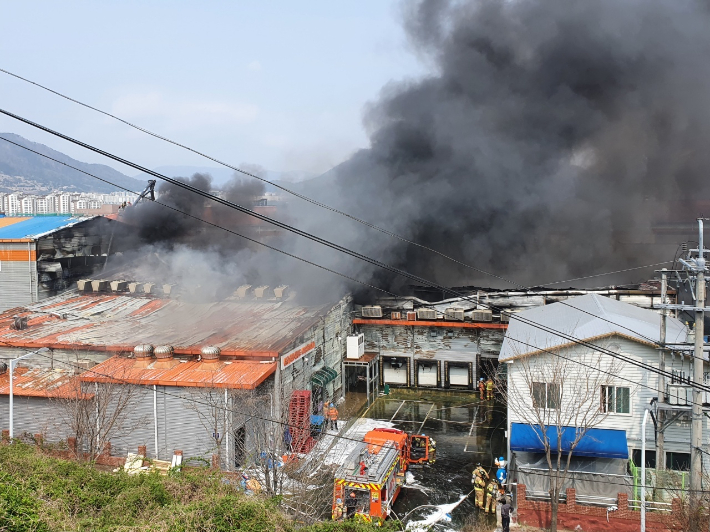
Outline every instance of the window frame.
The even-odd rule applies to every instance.
[[[631,416],[633,413],[631,397],[631,390],[628,386],[602,385],[600,388],[600,408],[603,413],[608,415]],[[628,408],[628,412],[620,412],[619,409],[620,400],[618,390],[625,390],[626,398],[626,405]],[[609,391],[613,392],[610,395]]]
[[[537,382],[533,382],[531,391],[532,405],[534,409],[543,410],[551,410],[555,411],[561,408],[562,387],[559,383]],[[556,395],[556,405],[555,403],[553,395]],[[551,393],[551,389],[557,393]]]

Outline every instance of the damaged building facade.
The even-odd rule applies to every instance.
[[[150,457],[169,457],[175,448],[201,457],[223,447],[222,467],[237,463],[248,441],[248,430],[233,417],[223,420],[227,429],[209,430],[208,412],[227,408],[242,412],[236,401],[253,401],[250,412],[262,411],[279,419],[286,419],[292,391],[310,391],[312,414],[320,413],[325,402],[341,400],[344,396],[342,369],[346,338],[350,332],[351,298],[347,296],[330,305],[304,306],[284,287],[241,287],[234,295],[219,302],[197,303],[181,300],[174,290],[169,298],[164,290],[128,290],[133,282],[107,280],[101,283],[86,283],[83,291],[63,294],[32,304],[18,314],[17,309],[0,315],[0,358],[4,361],[43,347],[50,349],[21,361],[27,367],[78,371],[83,386],[109,384],[139,387],[140,393],[131,430],[112,438],[112,447],[118,452],[135,449],[137,445],[146,445]],[[15,328],[16,316],[26,321],[25,328]],[[193,420],[181,428],[180,418]],[[190,409],[189,404],[202,406]]]
[[[19,306],[30,305],[66,290],[79,278],[90,275],[105,263],[110,245],[112,221],[102,217],[78,217],[55,215],[24,217],[10,217],[0,215],[0,300],[0,311]]]
[[[377,367],[375,383],[380,389],[386,385],[404,387],[473,390],[478,380],[492,375],[498,370],[498,358],[511,314],[578,296],[592,293],[648,309],[656,309],[661,301],[660,286],[653,282],[639,285],[592,290],[567,289],[563,290],[533,289],[521,291],[510,291],[487,289],[456,288],[466,297],[438,301],[424,288],[416,297],[382,298],[369,305],[356,307],[353,323],[354,331],[362,336],[364,347],[362,357],[352,356],[346,363],[347,389],[365,391],[366,378],[362,369],[356,368],[356,360],[371,360]],[[675,292],[669,291],[669,300],[674,300]]]

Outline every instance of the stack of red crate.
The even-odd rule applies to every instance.
[[[292,447],[294,452],[299,453],[306,453],[310,451],[315,444],[315,440],[310,436],[310,420],[311,398],[311,391],[293,391],[289,406],[289,428],[292,438]]]

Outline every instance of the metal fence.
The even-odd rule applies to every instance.
[[[646,511],[651,512],[661,512],[672,513],[672,504],[663,502],[655,501],[646,501]],[[633,510],[640,511],[641,507],[641,500],[629,500],[628,505],[629,509]]]

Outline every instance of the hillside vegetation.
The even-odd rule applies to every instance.
[[[48,457],[31,445],[0,445],[0,530],[4,532],[107,531],[223,532],[235,530],[253,532],[277,531],[284,532],[363,532],[375,530],[373,526],[357,522],[337,523],[328,521],[302,527],[280,511],[276,501],[245,495],[220,475],[205,469],[190,469],[171,476],[161,476],[156,473],[131,476],[123,472],[115,473],[99,471],[89,464]],[[398,530],[394,522],[376,530]]]

